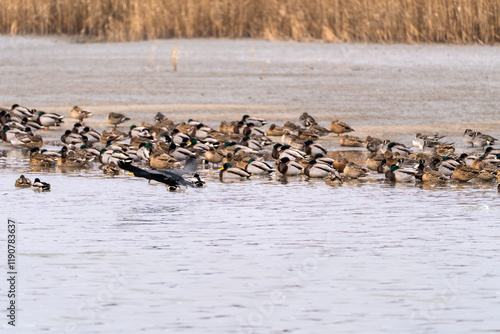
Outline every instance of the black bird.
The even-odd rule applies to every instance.
[[[120,160],[118,163],[119,167],[130,172],[135,176],[145,178],[149,180],[153,180],[168,185],[170,190],[175,190],[178,186],[182,186],[195,187],[194,184],[184,179],[181,175],[183,174],[190,173],[196,170],[196,164],[194,160],[190,160],[186,161],[185,167],[181,169],[163,170],[147,170],[136,167],[129,163]]]

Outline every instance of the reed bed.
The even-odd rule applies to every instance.
[[[95,40],[112,41],[132,41],[145,39],[222,37],[227,38],[263,38],[271,40],[294,40],[301,41],[318,40],[331,42],[424,43],[479,43],[492,44],[500,41],[500,0],[495,0],[0,0],[0,34],[67,34]]]

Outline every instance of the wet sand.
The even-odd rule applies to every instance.
[[[177,122],[195,118],[215,127],[220,121],[237,119],[246,113],[267,118],[271,122],[297,121],[299,115],[305,111],[313,115],[322,125],[327,126],[332,119],[337,118],[349,123],[360,137],[369,134],[377,136],[412,135],[417,132],[437,132],[459,137],[467,127],[494,135],[499,135],[500,77],[500,46],[394,45],[380,45],[271,42],[255,40],[170,40],[107,44],[101,43],[78,44],[67,38],[52,38],[0,36],[0,78],[0,106],[9,106],[14,103],[67,115],[73,105],[85,106],[97,113],[88,124],[101,130],[108,125],[102,122],[109,111],[123,112],[132,118],[134,123],[150,120],[158,110]],[[173,71],[171,52],[174,46],[178,51],[178,72]]]

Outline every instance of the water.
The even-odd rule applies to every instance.
[[[500,327],[498,316],[499,299],[498,238],[498,196],[493,183],[453,184],[440,187],[424,187],[413,184],[388,184],[375,174],[365,181],[349,181],[338,187],[329,187],[321,180],[258,178],[242,182],[224,183],[217,180],[217,170],[202,170],[207,188],[169,192],[162,186],[151,186],[144,180],[125,175],[107,178],[96,168],[86,171],[38,173],[31,171],[19,150],[4,149],[1,160],[0,194],[2,199],[2,220],[13,217],[19,224],[19,332],[80,333],[146,332],[151,333],[318,333],[332,332],[353,333],[379,332],[398,333],[475,333],[497,331]],[[14,180],[22,173],[52,184],[52,192],[38,193],[30,189],[13,189]],[[5,241],[7,232],[1,232],[1,241]]]

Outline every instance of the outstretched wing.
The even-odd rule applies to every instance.
[[[118,161],[118,166],[123,169],[132,172],[136,177],[140,177],[159,182],[166,184],[170,186],[176,186],[180,185],[185,186],[196,187],[192,183],[183,179],[180,175],[167,171],[149,170],[145,170],[122,161]]]

